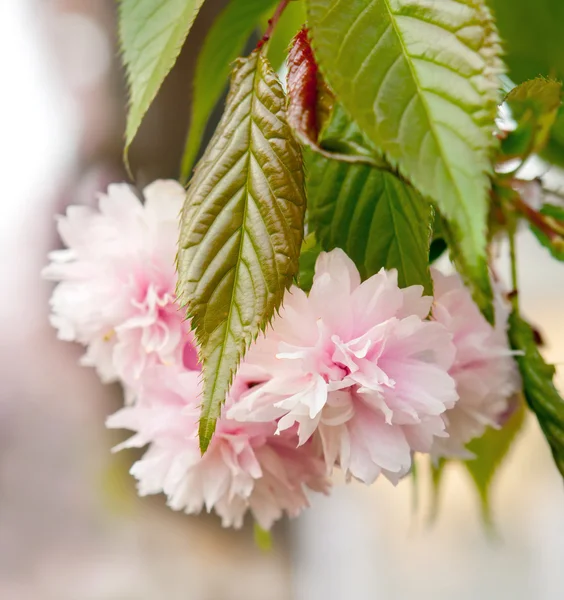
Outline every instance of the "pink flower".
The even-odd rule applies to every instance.
[[[44,269],[44,277],[60,282],[51,299],[52,314],[51,321],[58,330],[60,339],[80,342],[88,347],[82,364],[95,366],[104,382],[120,378],[132,385],[149,362],[173,363],[181,361],[182,339],[189,329],[173,299],[176,280],[174,261],[176,249],[178,218],[185,194],[181,185],[174,181],[156,181],[143,190],[144,204],[140,201],[131,187],[125,184],[110,185],[107,194],[99,197],[99,211],[85,206],[69,206],[66,216],[58,219],[59,233],[67,248],[50,253],[51,264]]]
[[[306,488],[326,493],[328,488],[323,461],[314,455],[312,444],[297,448],[297,437],[290,432],[275,436],[276,423],[241,423],[224,418],[219,420],[213,440],[204,456],[200,455],[197,433],[200,388],[199,373],[182,367],[162,365],[146,368],[136,404],[119,411],[107,420],[108,427],[132,429],[136,434],[117,448],[150,446],[142,459],[133,465],[131,472],[137,479],[140,496],[164,492],[171,508],[193,514],[214,509],[221,518],[224,526],[240,527],[248,509],[262,528],[267,529],[285,513],[292,517],[298,515],[308,504]],[[233,388],[240,390],[248,388],[239,375]]]
[[[433,307],[433,319],[444,325],[452,335],[456,351],[454,363],[449,372],[455,380],[459,399],[455,406],[443,415],[449,437],[435,440],[432,452],[435,457],[439,456],[469,458],[473,456],[464,446],[471,440],[483,434],[487,426],[498,427],[509,406],[511,396],[520,389],[520,377],[508,343],[506,330],[508,314],[508,307],[499,293],[496,299],[496,324],[494,329],[485,319],[457,274],[446,276],[433,268],[435,300]]]
[[[381,472],[394,482],[410,470],[412,451],[428,452],[437,436],[445,436],[442,416],[447,408],[452,408],[457,399],[454,382],[448,373],[454,361],[454,349],[448,332],[440,323],[425,321],[433,299],[422,296],[422,287],[398,288],[396,271],[381,271],[362,284],[355,265],[340,249],[319,255],[313,285],[309,296],[295,286],[286,296],[283,307],[269,330],[248,353],[245,363],[263,371],[266,382],[255,386],[241,396],[228,412],[229,417],[244,421],[271,422],[278,419],[278,432],[293,428],[297,423],[300,445],[313,438],[322,448],[329,471],[336,463],[347,473],[367,483],[373,482]]]

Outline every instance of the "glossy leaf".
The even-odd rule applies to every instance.
[[[127,118],[125,148],[124,153],[127,162],[127,152],[141,124],[143,118],[154,99],[164,80],[174,65],[193,23],[204,0],[121,0],[119,7],[119,31],[130,94],[129,109]]]
[[[324,75],[344,107],[370,139],[419,191],[436,202],[443,215],[449,222],[451,233],[458,246],[459,267],[466,278],[473,284],[474,296],[488,317],[492,319],[491,292],[486,263],[486,227],[491,167],[490,157],[496,142],[492,134],[499,95],[499,75],[503,70],[497,33],[489,12],[482,0],[423,2],[408,0],[307,0],[308,18],[315,54]]]
[[[193,165],[198,153],[207,122],[227,83],[233,61],[241,54],[246,42],[256,27],[257,21],[267,7],[270,11],[276,4],[278,0],[231,0],[215,21],[208,33],[198,57],[194,79],[189,129],[181,167],[181,178],[184,182],[188,181]]]
[[[205,153],[197,167],[188,192],[182,216],[178,256],[179,277],[177,291],[181,304],[185,305],[199,344],[204,383],[200,424],[200,448],[205,451],[210,441],[227,392],[239,362],[252,340],[266,327],[282,300],[284,292],[298,272],[298,260],[302,241],[305,206],[303,171],[300,149],[286,121],[284,92],[268,61],[256,50],[249,58],[238,60],[235,66],[225,112]]]
[[[433,214],[431,205],[415,189],[392,172],[363,165],[348,165],[311,152],[307,156],[308,215],[310,230],[314,231],[323,248],[327,250],[337,247],[343,248],[356,264],[364,278],[369,277],[383,268],[398,268],[399,285],[403,287],[415,284],[423,285],[427,293],[432,293],[428,262]],[[323,133],[328,139],[354,140],[362,145],[362,137],[355,124],[344,118],[339,111]]]
[[[521,398],[515,398],[511,413],[506,421],[500,429],[488,428],[483,436],[472,440],[467,447],[477,458],[463,462],[476,486],[480,498],[484,520],[488,524],[492,524],[490,500],[490,490],[496,474],[506,458],[515,439],[523,425],[525,414],[524,405]]]
[[[564,401],[554,386],[553,379],[555,371],[553,366],[546,363],[538,350],[534,332],[528,323],[523,320],[515,311],[510,317],[509,324],[509,334],[512,348],[522,353],[516,357],[523,381],[525,397],[529,406],[536,416],[543,432],[551,448],[554,459],[560,472],[564,477]]]

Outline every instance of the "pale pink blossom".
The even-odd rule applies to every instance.
[[[181,363],[182,339],[190,330],[174,300],[176,276],[174,263],[177,239],[178,217],[185,196],[183,187],[175,181],[156,181],[143,190],[144,204],[137,196],[133,188],[125,184],[111,184],[106,194],[100,195],[98,209],[82,206],[70,206],[65,216],[58,218],[58,230],[66,248],[50,253],[51,263],[44,270],[44,277],[59,282],[51,297],[52,323],[58,330],[59,338],[84,344],[87,348],[82,363],[96,367],[104,382],[120,378],[130,384],[134,383],[148,363]]]
[[[455,380],[459,399],[455,406],[443,415],[449,437],[435,440],[432,452],[435,458],[439,456],[469,458],[473,455],[464,447],[471,439],[481,436],[488,426],[498,427],[510,404],[510,399],[520,388],[520,379],[513,354],[508,345],[507,332],[508,305],[497,291],[495,328],[491,326],[483,316],[457,274],[446,276],[433,268],[434,292],[433,319],[442,324],[452,334],[456,352],[454,363],[449,372]]]
[[[410,470],[413,451],[429,452],[436,437],[445,435],[442,416],[446,409],[453,407],[457,399],[454,382],[448,373],[454,361],[454,347],[449,333],[441,323],[425,321],[433,299],[422,296],[421,286],[399,289],[396,272],[383,270],[361,284],[358,270],[342,250],[320,254],[310,295],[295,287],[286,295],[280,314],[266,333],[250,350],[245,362],[265,374],[264,381],[243,394],[227,415],[240,421],[276,422],[279,433],[298,426],[300,445],[311,439],[321,447],[329,470],[337,463],[348,474],[370,484],[382,472],[394,483]]]
[[[308,505],[307,489],[323,492],[329,491],[323,461],[315,455],[312,444],[297,448],[297,436],[291,432],[275,435],[276,423],[242,423],[224,418],[218,420],[216,432],[206,453],[201,457],[197,432],[198,426],[200,385],[199,372],[176,366],[158,365],[145,369],[136,403],[119,411],[107,420],[108,427],[131,429],[137,433],[117,448],[149,446],[144,456],[132,466],[131,472],[137,479],[140,496],[164,492],[171,508],[193,514],[214,510],[221,518],[224,526],[241,527],[246,512],[250,511],[261,527],[267,529],[284,514],[295,517]],[[236,381],[233,389],[241,391],[248,387],[241,374]]]

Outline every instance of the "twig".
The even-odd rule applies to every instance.
[[[528,221],[548,237],[550,241],[563,238],[564,236],[564,225],[560,225],[555,219],[539,212],[530,207],[520,196],[516,195],[512,202],[514,206]]]
[[[515,311],[519,310],[518,280],[515,237],[515,231],[511,230],[508,235],[509,239],[511,272],[512,290],[508,296]]]
[[[261,48],[269,41],[278,22],[281,16],[291,0],[281,0],[276,9],[272,17],[268,21],[268,26],[263,36],[259,41],[257,45],[257,49]]]

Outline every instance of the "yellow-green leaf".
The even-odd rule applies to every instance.
[[[257,50],[249,58],[238,60],[235,66],[225,112],[207,149],[196,168],[183,209],[177,262],[179,275],[177,294],[192,321],[203,364],[203,393],[200,426],[200,448],[205,451],[210,441],[226,395],[240,360],[251,342],[268,324],[282,300],[284,292],[298,272],[298,262],[303,235],[305,204],[303,168],[300,149],[286,121],[284,92],[267,59]]]
[[[194,21],[204,0],[121,0],[119,7],[119,32],[129,87],[129,108],[127,118],[125,147],[124,154],[126,161],[129,147],[135,136],[145,115],[167,75],[174,65]]]

